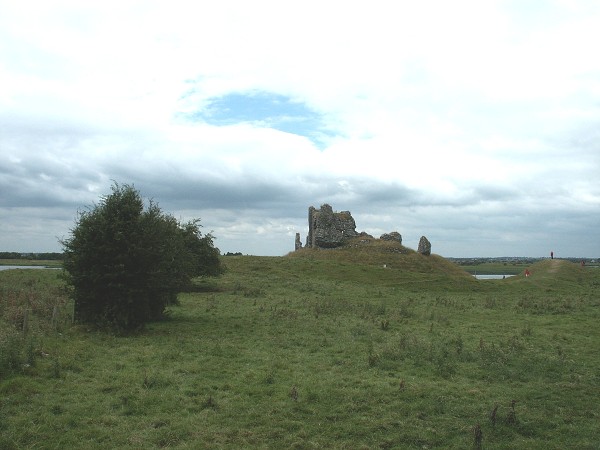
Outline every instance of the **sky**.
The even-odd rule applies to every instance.
[[[405,246],[416,249],[422,235],[432,243],[432,252],[446,257],[515,256],[600,257],[600,23],[600,3],[595,0],[316,1],[246,0],[195,1],[107,0],[101,2],[0,0],[0,251],[43,252],[62,251],[60,240],[68,237],[80,211],[93,206],[115,183],[131,185],[181,221],[200,218],[204,233],[212,233],[221,252],[279,256],[293,250],[297,231],[306,240],[308,207],[328,203],[337,211],[350,210],[360,230],[376,236],[398,230]]]

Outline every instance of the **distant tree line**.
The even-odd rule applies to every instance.
[[[32,253],[10,252],[0,252],[0,259],[17,259],[40,260],[64,260],[64,254],[56,252],[42,253]]]
[[[489,263],[502,263],[506,265],[513,265],[532,264],[536,262],[544,260],[549,258],[531,257],[469,257],[465,258],[453,257],[448,257],[447,259],[459,265],[477,265]],[[558,259],[569,261],[575,263],[583,262],[595,264],[600,258],[559,257]]]

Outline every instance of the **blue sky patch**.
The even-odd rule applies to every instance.
[[[282,95],[266,92],[255,92],[251,93],[233,93],[210,99],[206,108],[195,115],[195,117],[201,118],[208,124],[219,126],[230,125],[238,123],[250,123],[310,138],[317,146],[321,147],[327,137],[332,137],[333,133],[325,128],[322,115],[300,102],[294,101],[290,98]]]

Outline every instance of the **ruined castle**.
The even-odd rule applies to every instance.
[[[342,246],[350,239],[358,236],[373,237],[363,232],[359,234],[356,230],[356,224],[354,219],[349,211],[334,212],[332,207],[328,204],[323,204],[319,210],[310,205],[308,212],[308,219],[309,229],[306,241],[306,248],[334,248]],[[418,252],[428,256],[431,252],[431,245],[425,236],[422,236],[418,247]],[[402,243],[402,236],[397,231],[381,235],[380,239],[384,240],[395,241]],[[300,237],[300,233],[296,233],[295,247],[296,251],[303,247]]]

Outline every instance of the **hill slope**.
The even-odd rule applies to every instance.
[[[556,259],[547,259],[533,264],[528,268],[530,275],[527,279],[532,282],[540,284],[557,283],[579,283],[583,281],[585,277],[589,277],[591,274],[588,269],[579,265],[566,260]],[[524,270],[518,277],[514,277],[514,281],[526,278]]]
[[[350,241],[346,246],[333,249],[319,249],[305,248],[288,254],[286,258],[312,261],[329,262],[329,276],[339,276],[339,266],[353,265],[358,269],[354,275],[355,279],[362,279],[359,273],[368,274],[370,281],[374,278],[379,282],[387,284],[410,280],[424,282],[442,281],[459,282],[474,282],[474,278],[457,265],[438,255],[425,256],[415,251],[403,246],[399,242],[383,241],[378,239],[360,237]],[[370,272],[376,269],[376,275]]]
[[[534,289],[550,289],[563,291],[565,294],[569,294],[572,290],[583,284],[587,284],[591,278],[595,276],[595,269],[591,269],[563,259],[547,259],[533,264],[526,269],[529,270],[529,277],[525,277],[525,270],[516,276],[506,280],[509,282],[526,285]]]

